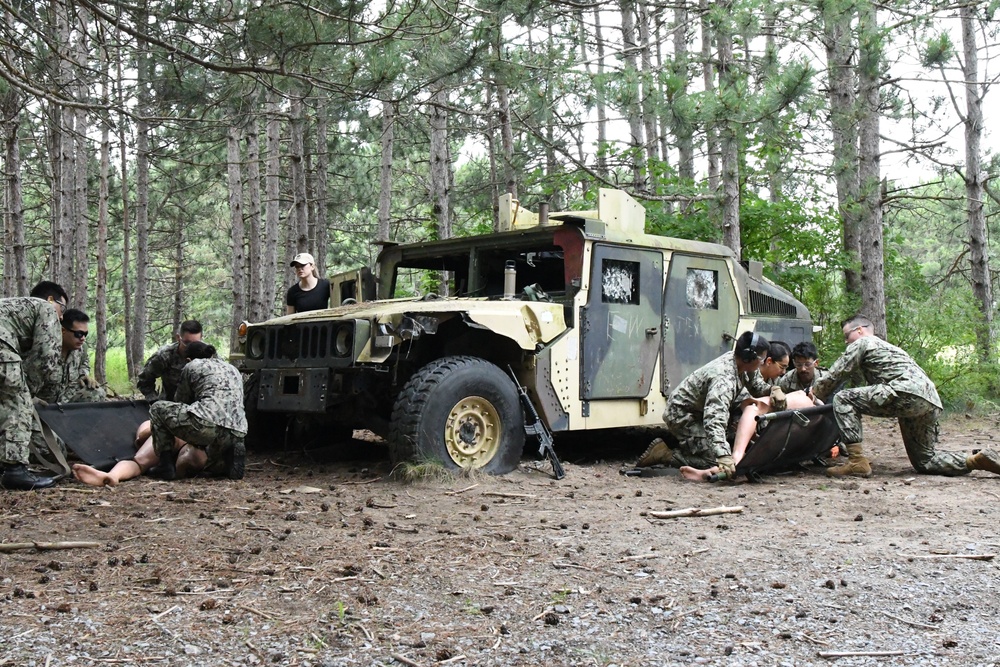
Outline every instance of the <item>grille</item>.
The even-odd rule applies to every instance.
[[[332,339],[334,327],[339,323],[329,322],[321,323],[292,325],[268,329],[265,353],[265,359],[307,360],[312,359],[324,359],[331,356],[330,343]]]
[[[795,306],[787,302],[772,296],[753,290],[749,290],[750,302],[750,312],[755,313],[794,317],[798,314]]]

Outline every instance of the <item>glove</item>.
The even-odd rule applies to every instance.
[[[771,408],[775,411],[784,411],[787,407],[787,401],[786,396],[782,389],[778,386],[771,387],[770,396],[770,400]]]
[[[736,465],[732,455],[726,454],[717,458],[717,465],[719,468],[719,472],[720,476],[724,475],[726,478],[731,479],[735,477],[736,473]]]
[[[79,381],[80,387],[85,389],[96,390],[99,386],[99,384],[95,378],[90,376],[80,376]]]

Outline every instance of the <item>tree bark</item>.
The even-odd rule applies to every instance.
[[[291,101],[290,114],[290,131],[289,154],[293,201],[293,218],[291,227],[293,235],[296,252],[309,252],[315,255],[316,249],[309,247],[308,217],[304,152],[304,105],[301,97],[293,96]]]
[[[964,57],[963,67],[965,86],[966,109],[964,121],[965,137],[965,181],[970,253],[970,276],[973,293],[979,308],[981,320],[976,328],[977,350],[980,360],[990,362],[994,359],[993,300],[986,220],[983,202],[985,173],[981,163],[981,142],[983,130],[982,92],[978,68],[978,49],[973,7],[963,3],[959,9],[961,22]]]
[[[276,308],[283,313],[284,309],[276,300],[277,285],[275,281],[287,273],[279,268],[278,253],[279,233],[280,195],[281,122],[277,98],[273,94],[266,104],[267,116],[266,134],[265,233],[265,250],[262,263],[265,278],[264,303],[270,313]]]
[[[682,182],[689,183],[694,181],[694,144],[691,120],[677,117],[679,112],[672,109],[674,99],[685,98],[688,94],[688,70],[689,55],[687,33],[688,13],[687,0],[679,0],[674,9],[673,46],[674,53],[671,68],[675,89],[671,90],[672,99],[667,101],[665,113],[670,114],[673,119],[671,125],[676,140],[678,152],[678,175]],[[689,205],[681,204],[686,209]]]
[[[110,122],[109,113],[105,110],[100,114],[101,128],[100,161],[97,229],[97,250],[95,320],[96,336],[93,372],[97,381],[103,384],[107,383],[106,354],[108,345],[107,328],[108,235],[110,185]],[[107,109],[110,101],[109,66],[106,44],[101,44],[99,48],[102,106]]]
[[[263,267],[264,247],[264,235],[262,227],[260,178],[260,160],[258,119],[254,115],[248,124],[246,134],[246,183],[247,205],[244,212],[247,222],[249,257],[249,306],[248,319],[254,323],[269,318],[271,307],[270,302],[266,302],[264,296],[265,288],[264,281],[266,275],[273,284],[273,267]]]
[[[639,70],[637,64],[637,45],[635,23],[635,0],[620,0],[622,24],[623,58],[624,63],[623,84],[625,88],[625,100],[623,111],[628,119],[630,135],[630,162],[632,166],[632,186],[635,192],[645,192],[648,188],[644,147],[645,143],[644,139],[641,104],[641,88],[639,84]]]
[[[72,299],[80,309],[86,309],[88,301],[89,269],[89,259],[88,174],[89,152],[88,137],[89,129],[87,113],[85,109],[79,107],[74,110],[75,136],[74,173],[74,214],[72,224],[74,245],[73,249],[72,282],[65,287],[72,289]],[[80,102],[87,102],[91,69],[88,62],[87,12],[78,7],[79,20],[74,57],[74,67],[76,74],[75,99]]]
[[[648,192],[656,193],[658,179],[652,176],[652,166],[657,160],[657,118],[656,109],[657,105],[655,81],[658,75],[653,67],[649,24],[650,20],[649,7],[645,2],[639,0],[638,7],[638,30],[640,50],[641,78],[641,95],[640,99],[644,129],[644,143],[645,161],[648,173],[646,186]]]
[[[505,192],[511,194],[513,198],[517,200],[517,182],[514,161],[514,138],[511,119],[509,97],[505,72],[506,65],[501,62],[503,50],[499,30],[494,44],[495,54],[498,61],[498,74],[496,84],[496,89],[498,104],[498,113],[501,136],[501,143],[503,154],[503,167],[505,186]]]
[[[230,349],[235,349],[238,342],[238,328],[246,314],[246,302],[245,279],[246,272],[245,237],[243,206],[243,186],[240,145],[242,134],[241,129],[231,124],[227,133],[227,168],[231,232],[232,310],[230,337]]]
[[[326,275],[327,269],[326,262],[329,233],[330,207],[328,188],[329,155],[328,146],[328,115],[325,101],[320,101],[316,113],[315,137],[317,160],[314,181],[315,187],[311,197],[315,204],[315,219],[314,224],[317,267],[321,275]]]
[[[151,64],[149,55],[145,50],[145,45],[140,42],[137,67],[138,105],[139,117],[135,120],[136,134],[136,194],[135,215],[136,237],[134,305],[133,311],[134,315],[131,343],[131,352],[136,368],[141,369],[145,355],[145,338],[147,326],[148,267],[150,259],[149,252],[149,162],[150,158],[149,139],[150,128],[146,119],[150,106],[149,80]]]
[[[381,148],[378,223],[376,234],[376,242],[386,242],[390,240],[390,223],[392,192],[392,177],[395,121],[393,103],[389,100],[382,100],[382,129],[380,141]],[[495,187],[490,189],[495,191]]]
[[[859,3],[858,31],[859,35],[859,179],[860,185],[862,289],[862,310],[873,323],[875,333],[884,338],[886,334],[886,309],[884,285],[884,256],[879,134],[880,116],[879,106],[882,48],[875,5],[868,0]]]
[[[715,35],[718,47],[718,67],[719,95],[724,116],[720,121],[720,146],[722,166],[722,188],[721,192],[723,244],[733,250],[738,260],[741,258],[741,234],[739,213],[740,201],[739,138],[739,128],[736,122],[738,90],[735,80],[737,66],[733,57],[733,39],[732,28],[728,20],[732,7],[731,0],[723,0],[719,3],[721,20],[715,27]]]
[[[699,0],[699,11],[700,17],[702,69],[704,89],[706,96],[710,97],[715,94],[715,74],[712,64],[712,47],[714,43],[714,36],[709,17],[710,9],[708,0]],[[715,123],[708,123],[705,128],[708,181],[708,189],[712,192],[718,192],[720,180],[719,163],[719,148]]]
[[[595,48],[597,56],[597,77],[598,83],[595,87],[595,99],[597,122],[597,150],[596,165],[598,173],[605,178],[609,175],[607,156],[608,145],[607,130],[608,121],[605,96],[606,84],[604,79],[606,67],[605,58],[605,48],[600,19],[601,7],[596,7],[593,12],[594,20],[594,28]]]
[[[29,290],[27,269],[23,198],[21,175],[21,160],[19,134],[22,109],[22,101],[19,95],[11,89],[3,95],[2,103],[5,137],[5,157],[4,162],[5,202],[4,295],[27,295]]]
[[[134,317],[132,301],[133,287],[130,282],[131,260],[131,215],[129,203],[128,171],[126,135],[127,120],[124,113],[120,112],[118,118],[118,136],[119,146],[123,232],[122,264],[121,283],[123,294],[126,362],[129,379],[134,379],[140,371],[136,357],[133,353],[134,349],[132,342],[134,335]],[[123,56],[119,47],[117,62],[117,82],[116,93],[118,109],[125,109],[122,66]],[[115,38],[120,40],[120,34]]]
[[[439,86],[433,90],[429,100],[430,130],[430,198],[432,205],[432,214],[436,222],[438,239],[448,239],[452,236],[450,200],[450,166],[448,142],[448,98],[446,90]],[[438,293],[442,296],[448,296],[448,285],[446,272],[442,272]]]
[[[843,227],[842,237],[844,250],[852,264],[860,262],[860,193],[856,99],[851,25],[854,4],[833,0],[823,4],[824,40],[827,54],[831,128],[833,143],[833,169],[836,185],[838,205]],[[853,265],[844,270],[845,291],[860,300],[862,294],[860,274]]]

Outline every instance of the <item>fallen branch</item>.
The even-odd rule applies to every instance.
[[[922,628],[935,630],[940,629],[936,626],[916,621],[910,620],[895,616],[887,612],[883,611],[882,613],[886,616],[890,618],[909,625]]]
[[[861,651],[857,652],[819,652],[817,656],[824,658],[857,657],[883,657],[907,655],[906,651]]]
[[[734,513],[742,513],[745,507],[741,506],[728,507],[722,506],[721,507],[701,509],[702,508],[690,508],[667,511],[649,511],[648,516],[661,519],[668,518],[707,516]]]
[[[419,663],[410,659],[395,653],[391,653],[390,656],[392,659],[411,667],[422,667],[421,663]]]
[[[510,493],[490,491],[486,491],[481,494],[484,496],[498,497],[505,498],[528,498],[532,499],[538,497],[533,494],[514,493]]]
[[[959,559],[983,561],[989,561],[995,558],[996,554],[929,554],[927,555],[910,555],[906,558],[925,559]]]
[[[445,492],[445,496],[446,495],[452,496],[461,494],[476,488],[480,485],[477,483],[459,490],[449,491]]]
[[[234,605],[238,608],[252,613],[257,614],[267,619],[276,621],[279,620],[276,616],[249,606],[238,603]]]
[[[15,551],[35,548],[40,551],[53,550],[62,550],[80,548],[97,548],[103,545],[98,542],[66,541],[64,542],[34,542],[12,543],[0,543],[0,553],[11,553]]]

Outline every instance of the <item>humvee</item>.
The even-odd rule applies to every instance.
[[[250,444],[278,440],[291,416],[311,419],[331,441],[350,440],[353,428],[369,429],[387,439],[392,462],[434,460],[451,469],[477,469],[501,475],[517,467],[525,442],[525,416],[515,381],[524,386],[544,425],[556,435],[591,430],[660,426],[669,391],[691,372],[733,347],[734,340],[747,329],[794,344],[812,337],[810,314],[791,294],[763,277],[760,262],[742,263],[723,245],[645,234],[645,209],[625,192],[601,188],[596,210],[547,213],[544,204],[531,213],[508,195],[501,202],[499,232],[470,237],[383,247],[374,277],[365,269],[331,279],[331,308],[242,325],[232,360],[248,377],[246,395]]]

